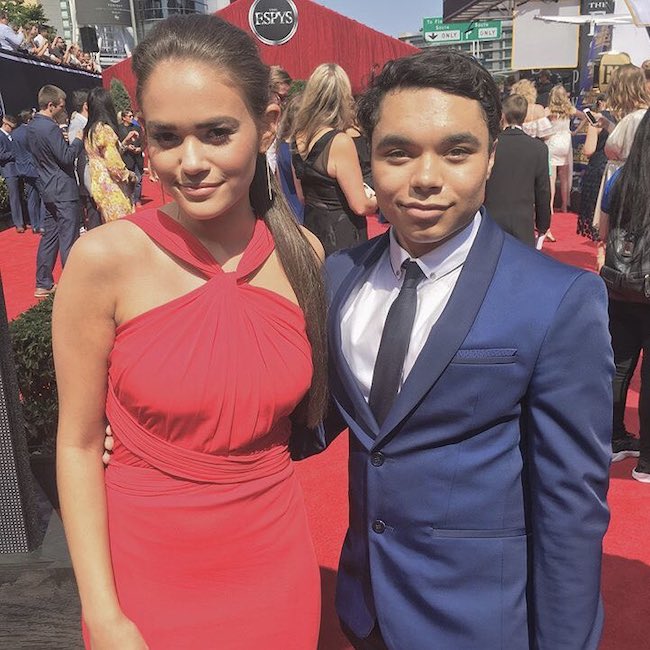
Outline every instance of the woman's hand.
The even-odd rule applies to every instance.
[[[103,622],[94,626],[88,626],[90,637],[90,646],[91,650],[149,650],[149,647],[136,626],[132,621],[122,614],[118,619],[109,621]]]
[[[114,446],[114,440],[110,424],[105,428],[104,448],[104,452],[102,456],[102,460],[105,466],[108,466],[110,459]]]

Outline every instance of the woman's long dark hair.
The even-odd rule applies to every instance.
[[[639,125],[628,157],[620,172],[611,192],[609,213],[611,228],[619,227],[646,239],[650,237],[650,110],[647,110]]]
[[[144,87],[156,67],[162,62],[173,60],[190,60],[209,65],[224,75],[241,90],[251,114],[261,123],[269,102],[269,68],[261,61],[256,45],[244,31],[213,15],[176,15],[158,23],[135,50],[132,59],[132,67],[137,79],[137,97],[140,107]],[[251,205],[256,215],[263,218],[271,231],[281,263],[305,316],[307,333],[312,349],[313,375],[311,387],[297,414],[310,426],[315,426],[323,417],[327,403],[326,297],[321,266],[316,254],[298,226],[273,174],[270,174],[273,196],[269,199],[266,156],[258,155],[255,175],[250,190]],[[179,109],[183,100],[179,98]]]
[[[97,125],[101,123],[109,125],[117,134],[118,130],[117,117],[113,102],[109,91],[101,87],[97,87],[90,90],[87,100],[88,108],[88,121],[84,130],[84,139],[91,139]]]

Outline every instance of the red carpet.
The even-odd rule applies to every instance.
[[[605,540],[603,587],[606,609],[606,626],[601,650],[621,650],[650,648],[644,624],[650,598],[650,488],[633,480],[630,475],[634,463],[630,460],[613,465],[609,501],[612,513],[611,525]],[[345,650],[350,647],[339,630],[333,604],[337,561],[346,526],[347,512],[347,437],[341,436],[326,453],[298,464],[297,468],[304,490],[316,551],[320,561],[323,584],[323,611],[320,650]],[[27,233],[19,235],[13,229],[0,233],[0,267],[8,309],[9,318],[13,318],[35,302],[33,297],[37,236]],[[562,261],[593,270],[595,263],[595,245],[575,234],[575,214],[555,214],[553,220],[553,232],[558,240],[556,244],[546,243],[543,251]],[[627,425],[630,430],[638,432],[638,378],[629,396]],[[154,206],[163,201],[159,186],[145,181],[145,194]],[[377,234],[383,228],[373,219],[370,224],[371,235]]]

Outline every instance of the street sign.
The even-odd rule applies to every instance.
[[[442,17],[436,17],[432,18],[425,18],[423,22],[423,35],[426,42],[431,43],[457,43],[475,41],[500,40],[502,32],[501,21],[497,20],[465,22],[449,23],[443,23]]]

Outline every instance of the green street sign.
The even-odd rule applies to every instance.
[[[423,35],[426,42],[431,43],[457,43],[475,41],[497,40],[501,38],[502,30],[500,20],[477,21],[473,22],[443,23],[442,17],[435,17],[433,18],[425,18],[423,22]]]

